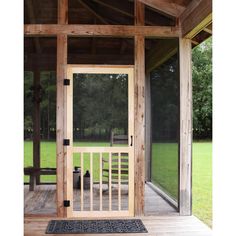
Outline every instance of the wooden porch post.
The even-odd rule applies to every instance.
[[[144,151],[145,141],[145,40],[144,36],[136,35],[135,38],[135,72],[134,87],[135,91],[134,104],[135,113],[134,130],[135,141],[134,156],[135,165],[134,180],[134,194],[135,198],[134,201],[135,215],[144,215],[144,201],[145,179],[145,155]],[[135,3],[135,25],[144,25],[144,5],[140,2],[136,0]]]
[[[40,168],[40,70],[36,69],[34,71],[33,94],[33,102],[34,106],[33,111],[33,167],[36,168]],[[40,176],[37,175],[36,178],[36,184],[39,184],[40,182]]]
[[[67,35],[59,34],[61,35],[57,35],[57,103],[56,120],[57,130],[56,141],[57,149],[56,147],[57,159],[57,213],[58,217],[64,217],[65,213],[63,204],[64,198],[64,148],[63,144],[64,134],[64,86],[63,82],[66,77],[67,71],[66,72],[67,58]],[[67,24],[68,14],[68,0],[58,0],[58,24]]]
[[[180,71],[180,180],[179,205],[180,215],[192,215],[192,76],[191,55],[192,51],[191,44],[191,39],[181,38],[179,40],[179,47]]]

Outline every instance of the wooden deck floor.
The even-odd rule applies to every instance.
[[[148,234],[106,234],[106,236],[116,236],[120,235],[125,236],[125,235],[134,236],[142,235],[157,236],[211,236],[212,234],[211,230],[203,223],[194,216],[185,217],[179,216],[175,209],[170,205],[148,186],[145,186],[145,216],[141,218],[148,231]],[[45,232],[49,220],[56,219],[56,216],[42,217],[42,215],[47,214],[51,215],[56,213],[56,187],[52,185],[41,185],[36,187],[35,192],[29,192],[28,186],[23,187],[25,196],[24,203],[25,204],[24,209],[25,213],[24,234],[26,236],[41,236],[46,235]],[[74,195],[76,196],[79,194],[75,191]],[[29,217],[32,213],[35,217]],[[88,234],[83,234],[84,236],[88,236]],[[92,234],[91,236],[96,236],[96,234]]]
[[[56,214],[56,185],[38,185],[35,189],[35,191],[29,191],[29,186],[25,184],[24,189],[24,210],[25,214]],[[145,186],[145,215],[149,215],[153,216],[160,215],[169,215],[178,214],[174,208],[170,205],[161,197],[148,186]],[[80,199],[80,195],[78,191],[74,191],[74,205],[79,206]],[[98,205],[99,199],[98,195],[94,194],[94,210]],[[108,195],[104,194],[103,205],[104,203],[104,208],[108,207]],[[124,204],[124,208],[127,207],[127,195],[123,193],[122,197],[122,201]],[[114,209],[118,208],[114,197],[113,208]],[[85,202],[88,206],[85,206],[85,209],[89,209],[89,202]],[[88,197],[84,199],[89,199]]]
[[[144,224],[148,231],[148,233],[136,234],[106,234],[106,236],[126,236],[124,235],[133,236],[143,235],[156,236],[211,236],[212,234],[211,230],[204,224],[194,216],[185,216],[187,217],[180,216],[176,216],[146,216],[141,218]],[[46,235],[45,232],[48,222],[53,218],[25,218],[24,233],[25,236],[42,236]],[[93,236],[101,236],[101,234],[90,234]],[[89,234],[83,234],[84,236],[88,236]],[[72,236],[75,234],[69,234]],[[51,234],[53,236],[57,235]],[[63,235],[65,234],[60,234]]]

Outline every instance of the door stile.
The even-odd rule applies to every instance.
[[[64,163],[65,167],[64,171],[66,178],[64,178],[64,186],[65,195],[64,193],[65,199],[63,200],[67,200],[70,201],[70,206],[66,207],[65,206],[65,211],[66,217],[72,217],[73,207],[73,188],[71,188],[73,181],[73,152],[72,148],[73,144],[73,134],[72,136],[73,128],[73,106],[72,102],[73,94],[73,76],[71,68],[67,68],[67,78],[69,81],[69,85],[64,85],[64,95],[65,93],[64,102],[65,111],[64,118],[64,126],[65,128],[64,139],[69,139],[69,145],[65,146],[64,152],[64,159],[65,157]]]
[[[129,121],[128,141],[129,142],[128,144],[130,148],[130,152],[129,154],[131,158],[129,158],[129,197],[128,201],[129,207],[129,212],[130,216],[134,216],[134,141],[135,143],[134,136],[134,70],[132,69],[130,69],[128,75],[128,98],[129,118],[128,116]]]

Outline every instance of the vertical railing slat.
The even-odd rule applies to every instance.
[[[119,152],[118,157],[118,209],[120,212],[121,208],[121,155]]]
[[[93,211],[93,153],[89,153],[90,157],[90,211]]]
[[[81,185],[81,211],[83,211],[84,207],[83,194],[84,186],[83,182],[84,168],[84,153],[81,153],[81,171],[80,175]]]
[[[112,167],[111,169],[112,165],[112,160],[111,162],[112,153],[109,153],[109,211],[113,210],[112,209],[112,187],[111,189],[112,185],[111,187],[112,183]]]
[[[100,165],[100,210],[101,212],[103,208],[102,205],[102,174],[103,168],[102,157],[101,153],[99,153]]]

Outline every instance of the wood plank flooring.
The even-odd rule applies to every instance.
[[[24,189],[24,210],[25,214],[56,214],[56,185],[40,185],[36,186],[35,191],[29,191],[29,186],[25,184]],[[175,209],[171,206],[161,197],[148,186],[146,184],[145,191],[145,215],[167,215],[178,214]],[[117,194],[117,190],[114,188],[112,192],[112,209],[117,211],[118,203]],[[74,209],[79,210],[80,198],[80,190],[74,190]],[[121,197],[122,208],[126,210],[128,202],[128,197],[126,189],[122,189],[123,193]],[[98,210],[99,202],[100,198],[98,193],[96,193],[96,187],[94,190],[94,199],[93,203],[94,207],[94,210]],[[90,203],[89,200],[89,192],[85,190],[84,204],[85,202],[85,209],[89,210]],[[108,193],[103,193],[103,209],[106,210],[108,209]]]
[[[125,235],[134,236],[142,235],[157,236],[211,236],[212,234],[211,230],[207,226],[194,216],[179,216],[175,209],[170,205],[148,186],[145,186],[145,216],[141,217],[142,220],[148,231],[148,234],[106,234],[106,236],[116,236],[120,235],[125,236]],[[25,219],[24,224],[24,236],[46,236],[45,231],[49,220],[53,219],[57,219],[56,216],[52,217],[52,214],[56,214],[56,185],[40,185],[36,187],[34,192],[29,192],[29,186],[25,185],[24,190],[25,197],[24,202]],[[79,200],[79,192],[77,189],[74,193],[74,201],[76,205]],[[90,234],[83,234],[84,236],[88,236]],[[112,193],[116,194],[115,189]],[[127,195],[123,194],[124,199]],[[90,236],[95,236],[97,234],[93,234]],[[47,217],[43,216],[47,213]],[[101,234],[97,235],[97,236],[101,236]]]
[[[106,236],[116,236],[120,235],[125,236],[125,235],[132,236],[144,235],[155,236],[211,236],[212,232],[209,228],[194,216],[176,216],[152,216],[151,217],[147,216],[141,217],[144,224],[148,231],[148,233],[143,234],[106,234]],[[56,218],[35,218],[25,217],[24,234],[26,236],[46,236],[45,231],[49,221]],[[93,236],[101,236],[101,234],[90,234]],[[83,234],[84,236],[88,236],[89,234]],[[64,234],[60,234],[61,236],[66,235]],[[76,235],[70,234],[71,236]],[[53,236],[57,235],[51,234]]]

